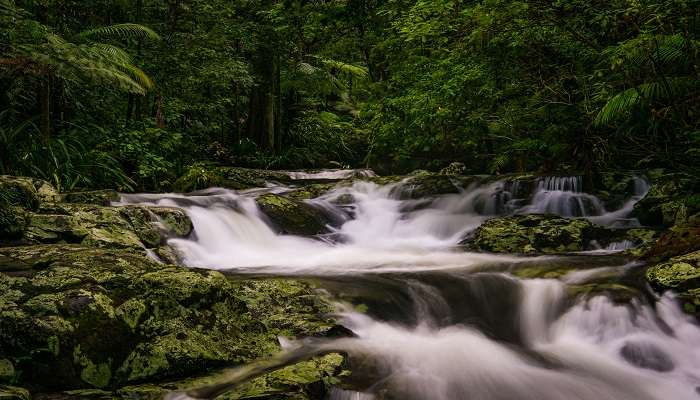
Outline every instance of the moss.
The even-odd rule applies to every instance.
[[[697,315],[700,314],[700,250],[695,252],[672,258],[665,262],[652,266],[647,269],[645,276],[652,287],[660,291],[673,290],[677,292],[679,298],[683,303],[683,307],[686,312]]]
[[[116,315],[120,318],[133,330],[137,327],[140,320],[147,310],[146,304],[140,299],[133,298],[126,301],[119,306],[115,311]]]
[[[696,252],[673,258],[666,262],[653,266],[646,271],[646,279],[655,287],[661,289],[684,289],[693,288],[700,283],[700,250]]]
[[[31,400],[31,396],[28,390],[22,388],[10,386],[0,385],[0,400]]]
[[[560,253],[580,251],[584,250],[595,229],[592,223],[584,219],[570,219],[553,216],[531,214],[533,215],[520,215],[491,219],[487,221],[478,228],[468,243],[473,249],[501,253],[519,253],[523,254],[544,253]]]
[[[321,211],[306,203],[290,198],[275,194],[265,194],[256,199],[259,208],[272,222],[275,227],[282,233],[296,235],[314,235],[327,232],[327,226],[330,222]]]
[[[604,294],[615,302],[627,304],[633,299],[641,297],[641,292],[638,290],[625,285],[614,283],[589,283],[591,284],[571,285],[567,287],[568,294],[573,297],[590,297]]]
[[[300,188],[296,189],[286,195],[292,198],[298,200],[307,200],[311,199],[316,198],[328,192],[337,186],[333,183],[321,183],[317,184],[313,184],[304,186]]]
[[[0,359],[0,382],[12,382],[15,376],[15,370],[13,364],[10,360],[6,359]]]
[[[180,192],[189,192],[214,187],[221,187],[229,189],[240,190],[259,187],[264,187],[267,182],[274,182],[289,183],[291,180],[289,176],[281,172],[233,167],[214,166],[201,163],[197,163],[188,168],[185,174],[181,177],[173,184],[175,191]]]
[[[321,334],[334,325],[323,316],[333,310],[329,302],[303,283],[285,280],[233,281],[216,271],[200,271],[159,264],[148,259],[139,251],[127,249],[105,249],[59,244],[0,248],[0,265],[20,265],[24,277],[12,277],[0,271],[0,350],[10,357],[31,360],[18,366],[19,384],[30,382],[38,387],[67,390],[85,387],[115,387],[126,383],[176,378],[211,368],[238,364],[277,352],[279,348],[278,336],[294,337]]]
[[[108,206],[113,202],[119,201],[120,195],[114,190],[106,189],[104,190],[90,191],[66,193],[62,196],[62,200],[68,203],[90,204],[95,205]]]

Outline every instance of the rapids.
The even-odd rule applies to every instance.
[[[178,252],[184,265],[222,270],[231,275],[286,276],[312,278],[338,299],[337,318],[354,336],[331,339],[280,340],[285,349],[274,365],[263,368],[248,366],[234,370],[229,383],[188,393],[192,397],[213,397],[225,388],[269,368],[336,350],[349,355],[354,390],[334,388],[328,397],[332,400],[404,399],[409,400],[559,400],[607,400],[700,399],[700,331],[693,320],[683,314],[670,294],[656,300],[654,305],[641,298],[623,306],[603,296],[573,300],[567,295],[570,285],[586,283],[600,274],[620,275],[637,266],[605,256],[634,246],[632,242],[618,242],[591,254],[551,257],[522,257],[464,252],[458,243],[490,216],[520,213],[546,213],[586,218],[604,226],[639,226],[630,215],[633,205],[649,190],[644,179],[636,179],[634,191],[620,209],[608,211],[597,197],[583,192],[580,177],[542,178],[530,199],[518,199],[512,184],[501,182],[466,188],[459,194],[439,196],[433,199],[401,200],[395,194],[395,185],[380,186],[366,181],[337,189],[308,202],[338,220],[328,234],[313,238],[276,234],[256,205],[254,197],[267,192],[283,193],[290,189],[279,185],[239,192],[215,188],[187,195],[123,195],[120,204],[152,204],[183,207],[193,221],[194,233],[186,239],[171,238],[168,244]],[[545,263],[576,265],[581,268],[559,280],[518,279],[507,272],[524,266]],[[313,180],[339,174],[313,173]],[[188,395],[181,393],[170,397],[185,399]],[[355,311],[361,303],[366,312]]]

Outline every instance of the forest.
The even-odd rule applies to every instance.
[[[333,0],[321,1],[171,0],[143,1],[2,0],[0,7],[0,173],[42,177],[62,189],[112,187],[121,190],[167,190],[177,177],[197,162],[271,169],[318,168],[333,166],[370,167],[382,172],[403,173],[418,169],[438,170],[454,162],[462,162],[469,173],[546,172],[575,172],[593,175],[599,170],[665,168],[697,175],[699,162],[700,86],[698,61],[699,5],[696,0],[590,1]]]

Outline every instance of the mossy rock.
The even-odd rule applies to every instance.
[[[60,201],[60,196],[54,187],[44,180],[28,177],[21,177],[5,175],[0,175],[0,201],[32,210],[36,210],[41,203],[50,203]]]
[[[700,287],[700,250],[695,252],[672,258],[665,262],[650,267],[646,272],[646,280],[656,289],[663,290],[674,289],[680,291],[694,289]]]
[[[528,215],[519,215],[490,219],[479,227],[467,243],[469,247],[477,250],[500,253],[535,254],[539,253],[552,254],[581,251],[585,250],[590,239],[594,236],[597,229],[592,223],[584,219],[570,219],[548,215],[532,214]]]
[[[8,204],[0,199],[0,241],[12,241],[21,239],[25,231],[27,222],[26,215],[26,211],[21,207]]]
[[[264,187],[266,183],[271,182],[290,183],[291,179],[288,175],[282,172],[234,167],[215,166],[198,163],[188,168],[187,172],[174,183],[174,190],[178,192],[190,192],[205,189],[212,187],[219,187],[236,190],[240,190],[260,187]]]
[[[109,206],[113,202],[119,201],[120,197],[118,192],[111,189],[107,189],[103,190],[89,191],[67,193],[62,195],[62,201],[69,203],[89,204],[105,206]]]
[[[300,187],[286,194],[289,197],[300,201],[313,199],[325,194],[337,186],[333,183],[318,183]]]
[[[13,364],[18,373],[18,384],[40,391],[49,391],[94,388],[110,390],[129,384],[159,381],[188,376],[211,368],[240,364],[279,351],[278,336],[297,337],[322,334],[335,324],[324,317],[332,311],[331,303],[304,283],[286,280],[232,281],[216,271],[196,270],[160,264],[133,250],[89,248],[77,245],[37,245],[0,248],[0,311],[0,353]]]
[[[32,397],[29,391],[23,388],[17,387],[12,386],[0,385],[0,400],[31,400]]]
[[[404,180],[392,191],[392,195],[401,199],[418,199],[422,198],[448,194],[455,194],[460,192],[463,182],[455,178],[454,176],[431,173],[426,171],[419,171]]]
[[[667,227],[675,225],[680,226],[689,225],[700,223],[700,186],[695,177],[679,174],[664,174],[659,176],[654,176],[650,189],[646,196],[634,205],[634,215],[642,224],[650,226],[663,226]]]
[[[674,290],[677,294],[679,299],[683,304],[683,308],[686,312],[700,316],[700,250],[695,252],[672,258],[665,262],[652,266],[648,268],[645,275],[646,279],[653,288],[659,291]]]
[[[634,299],[641,298],[642,294],[638,289],[618,283],[589,283],[585,284],[570,285],[566,288],[570,297],[581,297],[588,298],[603,295],[612,300],[614,303],[627,304]]]
[[[305,235],[307,236],[320,234],[328,231],[327,225],[331,222],[323,212],[309,204],[295,199],[275,194],[265,194],[256,199],[257,204],[260,209],[269,219],[274,227],[281,233],[295,235]]]
[[[42,207],[39,212],[31,212],[26,215],[26,226],[23,230],[23,238],[30,243],[58,243],[81,244],[100,247],[155,248],[159,246],[170,236],[186,236],[192,231],[192,223],[184,211],[179,208],[147,206],[110,207],[86,204],[57,203],[49,207]]]
[[[647,250],[643,256],[643,258],[651,262],[659,262],[674,257],[694,252],[700,249],[700,226],[685,227],[683,226],[675,226],[662,234]]]

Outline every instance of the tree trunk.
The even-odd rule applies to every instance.
[[[256,86],[252,90],[249,108],[249,115],[247,127],[247,136],[255,142],[261,149],[274,152],[282,147],[279,139],[281,128],[279,56],[274,54],[270,49],[261,49],[255,61],[256,69],[259,73]]]

